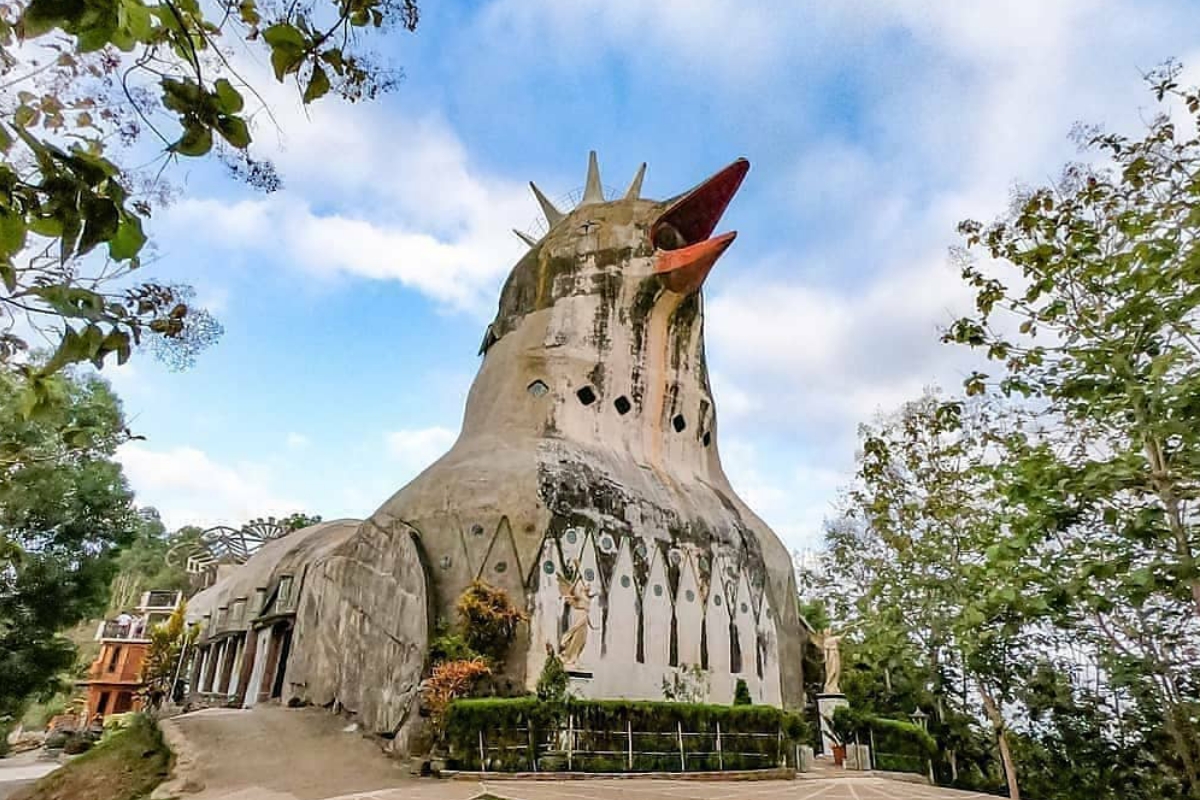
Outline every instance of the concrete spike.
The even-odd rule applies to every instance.
[[[534,247],[537,243],[537,240],[517,229],[512,229],[512,232],[526,244],[530,247]]]
[[[639,199],[647,164],[643,162],[636,173],[624,197],[625,200]]]
[[[605,202],[601,185],[597,155],[594,150],[589,152],[589,162],[584,194],[579,205],[596,204]]]
[[[530,186],[541,208],[547,219],[548,224],[552,227],[565,216],[562,212],[558,210],[533,182],[530,182]]]

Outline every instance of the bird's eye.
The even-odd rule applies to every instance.
[[[656,248],[662,250],[674,250],[687,246],[688,243],[686,239],[678,229],[668,222],[660,222],[655,230],[653,243]]]

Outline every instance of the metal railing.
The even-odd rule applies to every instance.
[[[173,610],[178,605],[180,598],[180,593],[176,591],[156,590],[152,590],[145,593],[143,597],[142,608],[151,609],[169,609]]]
[[[137,621],[124,624],[111,620],[100,623],[95,639],[114,639],[134,641],[148,641],[148,624],[144,621]]]
[[[518,727],[490,736],[482,729],[478,731],[475,752],[462,752],[454,759],[462,768],[501,772],[526,771],[627,772],[686,772],[767,769],[794,766],[791,750],[781,732],[723,732],[719,723],[710,731],[686,731],[679,722],[673,731],[634,731],[628,722],[624,730],[576,728],[573,715],[564,724],[536,730],[528,727]]]

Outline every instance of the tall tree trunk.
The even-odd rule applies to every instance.
[[[977,679],[976,685],[986,713],[992,725],[995,732],[1009,792],[1009,797],[1013,800],[1020,800],[1020,794],[1015,763],[1009,745],[1006,724],[995,700],[985,687],[982,681]]]
[[[1151,483],[1163,504],[1169,526],[1174,539],[1176,552],[1180,560],[1180,567],[1184,573],[1193,576],[1189,579],[1194,611],[1200,617],[1200,578],[1195,577],[1195,556],[1192,551],[1189,533],[1178,494],[1161,446],[1158,440],[1152,436],[1145,436],[1145,450],[1151,469]]]

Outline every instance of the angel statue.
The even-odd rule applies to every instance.
[[[823,690],[825,694],[840,694],[840,676],[841,670],[840,643],[845,633],[836,634],[830,629],[826,629],[814,636],[815,641],[822,648],[825,667],[825,681]]]
[[[596,595],[590,591],[588,585],[581,577],[578,561],[574,571],[575,577],[573,581],[566,579],[560,572],[557,576],[560,593],[562,597],[572,610],[572,624],[560,639],[560,655],[566,668],[572,667],[586,646],[590,621],[589,616],[591,601]]]

